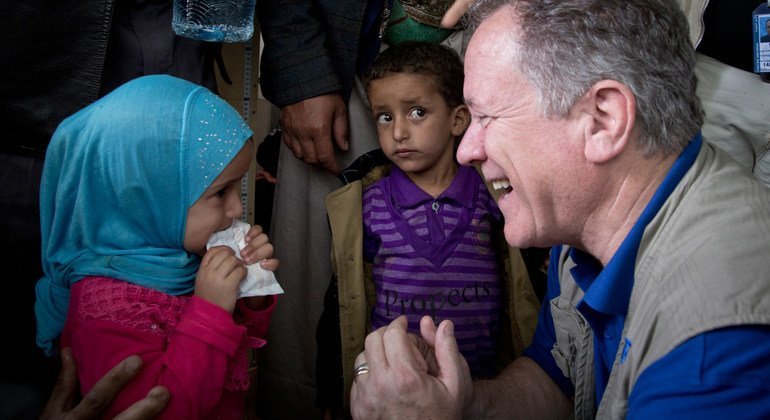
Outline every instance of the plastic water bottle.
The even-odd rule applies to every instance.
[[[254,29],[254,12],[256,0],[173,0],[172,27],[175,33],[182,36],[198,40],[214,42],[246,42],[252,37]]]

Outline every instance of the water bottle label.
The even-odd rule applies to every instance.
[[[770,73],[770,11],[767,4],[762,4],[753,12],[753,28],[754,50],[754,73]]]

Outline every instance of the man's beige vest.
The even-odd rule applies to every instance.
[[[706,331],[732,326],[754,324],[770,325],[770,192],[724,152],[705,142],[695,162],[644,232],[635,265],[634,284],[621,340],[628,338],[631,342],[624,363],[619,362],[624,345],[619,347],[607,386],[597,412],[597,418],[625,418],[628,398],[638,377],[645,369],[688,339]],[[559,367],[575,386],[575,419],[592,418],[595,407],[592,331],[583,316],[574,308],[584,295],[568,271],[575,265],[568,257],[569,247],[564,247],[559,264],[561,295],[550,302],[557,342],[552,352]]]

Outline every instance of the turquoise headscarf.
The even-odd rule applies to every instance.
[[[239,114],[227,103],[203,87],[167,75],[153,75],[135,79],[64,120],[55,131],[47,151],[40,191],[43,277],[36,286],[37,344],[50,355],[53,350],[53,341],[60,335],[67,312],[71,285],[86,276],[98,275],[116,278],[174,295],[189,293],[193,290],[200,257],[183,250],[183,242],[188,210],[242,148],[252,133]]]

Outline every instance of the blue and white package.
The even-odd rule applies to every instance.
[[[763,81],[770,81],[770,1],[767,3],[763,3],[755,9],[752,15],[753,28],[754,72],[761,74]]]

